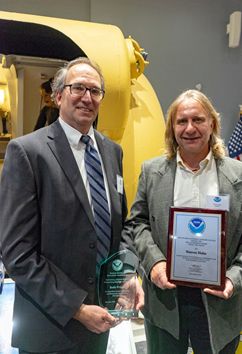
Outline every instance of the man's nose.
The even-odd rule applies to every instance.
[[[92,99],[90,90],[87,88],[84,94],[81,98],[83,99],[81,100],[86,100],[91,101]]]
[[[186,127],[186,131],[191,132],[193,132],[195,129],[194,125],[192,121],[188,121]]]

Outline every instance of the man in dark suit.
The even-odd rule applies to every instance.
[[[52,78],[47,81],[42,83],[40,87],[41,97],[41,103],[43,102],[44,104],[39,113],[34,129],[35,130],[39,129],[47,125],[51,124],[58,119],[59,115],[59,109],[57,108],[55,103],[52,98],[52,84],[53,78]]]
[[[125,194],[122,187],[122,152],[119,146],[93,129],[92,125],[97,116],[100,103],[104,95],[104,80],[99,68],[87,58],[78,58],[57,72],[53,84],[53,94],[60,111],[60,118],[51,125],[28,135],[13,140],[9,143],[2,173],[0,195],[2,203],[0,222],[0,230],[3,261],[10,277],[15,281],[16,287],[14,307],[12,345],[19,348],[21,353],[105,354],[109,329],[116,324],[116,319],[97,303],[97,280],[98,226],[96,222],[93,199],[85,163],[86,144],[81,141],[82,135],[89,136],[92,146],[100,157],[110,219],[111,233],[107,254],[119,250],[121,232],[126,214],[126,203]]]

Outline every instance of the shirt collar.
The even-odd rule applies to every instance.
[[[83,134],[68,124],[60,117],[59,116],[59,121],[66,135],[70,145],[75,148],[78,148],[79,146],[80,141],[81,137]],[[91,137],[92,141],[95,141],[94,135],[94,131],[93,126],[91,126],[88,133],[85,135],[89,135]]]
[[[212,163],[213,157],[212,151],[210,150],[206,157],[199,163],[200,169],[201,170],[205,169],[210,167]],[[181,167],[185,169],[190,170],[184,163],[182,159],[178,148],[177,153],[177,166]]]

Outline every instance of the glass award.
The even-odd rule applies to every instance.
[[[135,318],[138,317],[138,312],[135,308],[136,294],[136,284],[137,276],[136,271],[138,267],[138,259],[130,250],[122,250],[112,255],[101,263],[98,282],[98,295],[99,305],[107,309],[109,313],[115,317],[125,319]]]
[[[5,274],[5,269],[3,264],[1,260],[1,255],[0,258],[0,294],[2,293],[4,280]]]

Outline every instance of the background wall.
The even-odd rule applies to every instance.
[[[242,11],[242,0],[149,0],[68,0],[5,0],[0,0],[0,10],[35,14],[97,22],[117,25],[122,31],[125,37],[131,35],[149,54],[148,58],[150,63],[145,73],[155,90],[165,113],[172,100],[184,89],[193,88],[198,84],[202,84],[202,91],[210,97],[222,116],[222,135],[227,142],[238,119],[239,106],[242,102],[242,40],[239,48],[228,48],[228,37],[226,33],[226,26],[229,21],[229,15],[234,11]]]

